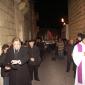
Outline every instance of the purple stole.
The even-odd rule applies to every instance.
[[[81,61],[78,67],[78,73],[77,71],[78,75],[77,73],[78,77],[78,82],[81,83],[82,83],[82,61]],[[82,52],[82,45],[80,44],[76,45],[78,46],[78,52]]]

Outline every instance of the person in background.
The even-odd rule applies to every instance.
[[[5,70],[8,71],[9,71],[9,85],[31,85],[31,81],[28,67],[28,62],[29,58],[28,53],[28,48],[23,46],[21,46],[21,40],[17,37],[15,37],[12,41],[12,45],[8,50],[6,54],[5,65]]]
[[[38,71],[41,61],[40,52],[39,48],[35,45],[35,41],[34,40],[30,40],[29,43],[28,47],[29,49],[29,53],[28,53],[30,57],[28,65],[29,65],[30,71],[31,80],[33,80],[33,77],[36,81],[40,81],[38,73]]]
[[[64,58],[64,43],[62,39],[60,37],[57,43],[58,49],[58,57],[60,58]]]
[[[64,56],[68,55],[66,53],[66,51],[67,42],[68,40],[67,39],[63,39],[64,45]]]
[[[85,85],[85,34],[82,34],[81,42],[77,43],[74,47],[72,55],[74,63],[76,64],[76,70],[75,83],[74,85]]]
[[[70,70],[71,63],[73,62],[72,57],[72,53],[74,46],[74,42],[71,38],[69,41],[68,39],[68,42],[66,46],[66,50],[67,58],[67,67],[66,71],[69,72]]]
[[[75,45],[80,42],[81,42],[82,33],[78,33],[77,35],[77,39],[76,40]]]
[[[2,47],[2,52],[0,57],[0,61],[1,73],[1,77],[3,77],[3,85],[9,85],[9,72],[6,72],[4,66],[5,68],[4,63],[6,58],[6,54],[9,47],[9,45],[8,44],[4,44]]]
[[[37,38],[36,41],[36,43],[35,43],[38,48],[39,48],[40,52],[41,61],[45,60],[44,59],[44,44],[41,39],[42,38]]]

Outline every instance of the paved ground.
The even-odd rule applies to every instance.
[[[33,81],[33,85],[74,85],[74,81],[72,68],[71,70],[68,74],[66,71],[66,64],[65,60],[62,60],[58,59],[55,61],[51,60],[52,55],[47,55],[50,56],[46,58],[46,59],[41,65],[39,69],[39,73],[40,81],[39,82],[34,80]]]

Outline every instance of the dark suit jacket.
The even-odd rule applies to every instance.
[[[28,47],[30,48],[29,49],[28,53],[30,57],[29,58],[34,58],[36,60],[34,62],[30,61],[30,59],[29,60],[29,65],[32,65],[39,66],[41,62],[40,51],[38,47],[37,46],[33,46],[33,48]]]
[[[27,63],[29,58],[28,53],[28,48],[26,47],[21,47],[18,53],[18,55],[19,56],[15,57],[14,51],[12,46],[7,52],[7,53],[6,57],[7,55],[6,62],[5,64],[8,65],[6,64],[11,64],[11,60],[21,60],[21,63],[23,64],[19,65],[20,64],[15,65],[11,65],[11,71],[10,69],[9,79],[10,85],[30,85],[30,78],[29,74],[28,63]]]
[[[9,72],[5,70],[5,65],[4,65],[6,57],[6,54],[2,53],[0,57],[0,62],[1,72],[1,76],[4,77],[5,77],[9,76]]]

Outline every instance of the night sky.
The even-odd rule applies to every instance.
[[[60,28],[61,26],[61,25],[60,21],[63,16],[66,20],[67,22],[68,12],[68,0],[34,0],[36,12],[37,10],[39,13],[39,19],[38,24],[40,27],[41,28]]]

